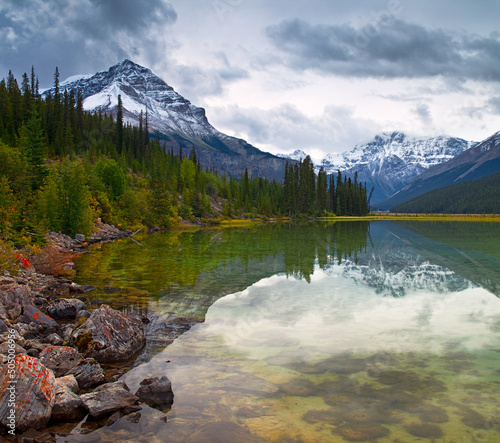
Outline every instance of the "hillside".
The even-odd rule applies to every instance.
[[[500,172],[500,132],[497,132],[483,141],[446,162],[432,167],[422,173],[411,183],[402,189],[387,200],[377,205],[377,209],[386,210],[397,206],[405,202],[439,188],[478,179],[484,177]]]
[[[194,146],[199,161],[204,168],[214,168],[238,179],[247,168],[250,177],[264,177],[270,180],[283,180],[286,160],[260,150],[243,140],[223,134],[210,124],[203,108],[195,106],[150,70],[129,60],[125,60],[104,71],[91,75],[75,75],[60,83],[61,89],[83,97],[83,108],[90,112],[101,112],[116,117],[119,95],[122,101],[124,122],[136,126],[147,120],[148,129],[150,133],[158,132],[167,149],[172,150],[177,154],[182,150],[189,153]],[[54,87],[43,92],[46,98],[49,93],[54,94]]]
[[[434,190],[411,200],[391,208],[391,212],[414,213],[439,213],[462,214],[500,213],[500,172],[488,176],[474,180],[445,187]]]

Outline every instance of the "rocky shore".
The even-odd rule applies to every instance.
[[[146,343],[144,324],[147,319],[126,315],[104,304],[90,312],[84,302],[76,297],[95,289],[91,286],[80,286],[69,279],[74,271],[73,257],[84,252],[90,244],[116,240],[133,234],[99,222],[96,230],[88,240],[80,235],[73,239],[65,235],[50,232],[46,235],[50,245],[30,261],[21,256],[21,272],[15,276],[5,272],[0,275],[0,360],[2,367],[0,374],[0,439],[22,443],[55,441],[57,435],[46,428],[59,423],[78,422],[87,416],[87,420],[107,420],[109,425],[124,415],[129,415],[130,420],[138,420],[143,403],[164,411],[169,409],[173,401],[171,385],[167,377],[144,379],[136,393],[132,393],[124,382],[117,380],[118,376],[106,373],[106,364],[126,362],[136,357]]]

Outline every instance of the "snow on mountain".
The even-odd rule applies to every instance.
[[[449,160],[429,168],[424,171],[413,181],[386,200],[377,205],[381,209],[386,210],[431,191],[435,189],[485,177],[500,172],[500,131],[485,139],[479,143],[473,143],[471,148],[461,153]]]
[[[299,149],[298,149],[293,152],[294,153],[288,154],[277,154],[277,157],[294,160],[298,161],[302,161],[307,155],[305,152]]]
[[[401,132],[394,131],[378,134],[371,142],[356,146],[351,150],[338,154],[329,154],[315,167],[318,171],[321,166],[330,174],[336,174],[339,169],[346,176],[353,177],[357,170],[359,181],[366,182],[369,190],[373,185],[374,189],[371,204],[376,203],[386,199],[410,183],[421,173],[430,167],[448,161],[475,144],[459,138],[441,136],[437,137],[411,137]]]
[[[442,163],[449,160],[470,147],[471,143],[462,139],[444,136],[434,137],[411,137],[401,132],[386,132],[376,135],[373,141],[362,145],[357,145],[351,150],[338,154],[328,154],[316,168],[322,167],[329,173],[335,173],[339,170],[343,171],[362,164],[366,165],[371,164],[374,173],[383,168],[386,160],[395,157],[401,159],[411,169],[426,169],[431,166]]]
[[[124,122],[138,126],[142,114],[143,119],[147,116],[149,132],[159,132],[166,148],[177,152],[184,148],[188,153],[194,146],[201,164],[205,167],[217,169],[238,177],[247,169],[251,176],[262,176],[272,179],[282,180],[284,173],[285,160],[269,153],[263,152],[243,140],[225,135],[212,126],[207,120],[204,109],[196,106],[176,92],[173,88],[157,76],[149,69],[136,64],[128,59],[106,70],[93,75],[73,76],[60,83],[60,88],[82,94],[84,109],[91,112],[100,112],[116,115],[119,94],[122,101]],[[47,95],[53,88],[43,92]]]

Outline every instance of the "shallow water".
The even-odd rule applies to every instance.
[[[139,441],[206,442],[261,441],[284,442],[388,441],[500,442],[500,299],[500,224],[444,223],[345,222],[262,226],[257,228],[168,233],[140,238],[142,247],[128,240],[103,246],[78,262],[79,283],[93,283],[98,289],[86,301],[97,304],[103,301],[127,312],[139,312],[152,318],[147,333],[150,344],[136,362],[136,366],[122,378],[134,392],[145,377],[168,375],[176,396],[171,411],[158,411],[145,406],[138,424],[124,419],[82,435],[80,428],[97,428],[96,424],[84,423],[60,441]],[[164,322],[180,318],[195,325],[167,346],[161,346]],[[106,285],[123,289],[112,294]]]

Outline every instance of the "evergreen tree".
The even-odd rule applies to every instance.
[[[28,167],[28,175],[31,188],[34,191],[40,188],[48,172],[44,162],[47,155],[47,143],[42,128],[40,116],[39,118],[36,108],[32,113],[31,118],[22,126],[19,141],[20,150],[24,153]]]
[[[116,119],[116,149],[118,153],[121,153],[123,149],[123,143],[124,139],[123,134],[124,129],[123,126],[123,108],[121,96],[119,93],[118,98],[118,103]]]

